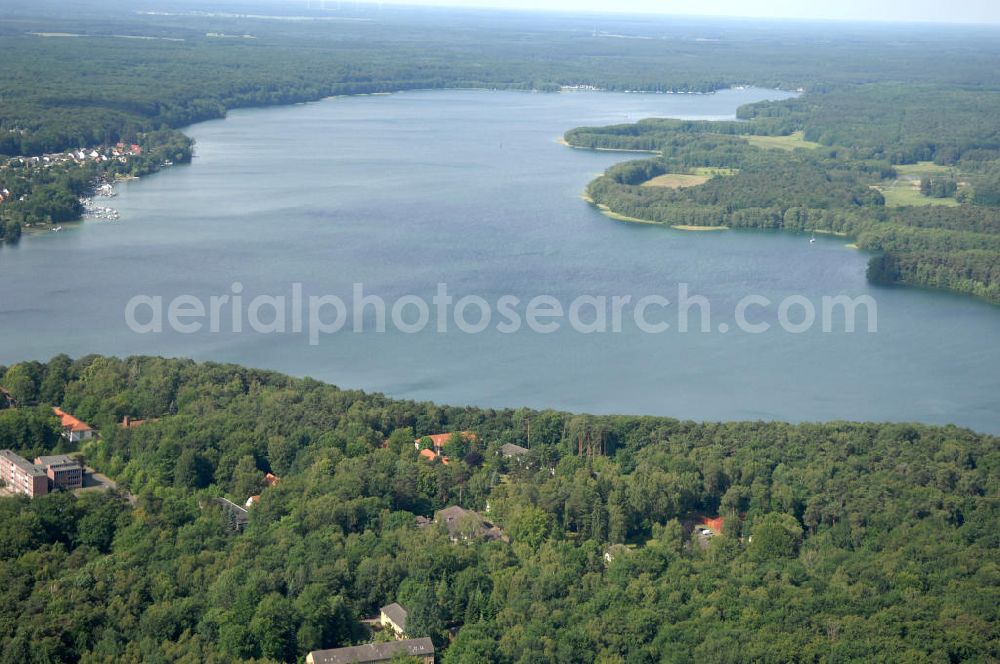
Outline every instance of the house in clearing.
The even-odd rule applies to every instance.
[[[416,658],[424,664],[434,664],[434,646],[430,638],[424,637],[417,639],[401,640],[310,652],[306,657],[306,664],[374,664],[391,661],[397,658]]]
[[[448,533],[450,539],[454,542],[481,538],[493,541],[499,540],[508,541],[507,536],[496,526],[474,511],[466,510],[459,506],[451,506],[437,512],[435,516],[435,523],[443,524]]]
[[[416,449],[420,450],[422,441],[426,438],[430,439],[433,451],[440,455],[444,446],[454,433],[450,432],[448,433],[436,434],[415,439],[414,444]],[[473,442],[477,441],[477,437],[474,433],[467,431],[458,432],[466,441]]]
[[[92,438],[95,433],[94,429],[82,421],[57,407],[53,407],[53,411],[61,420],[61,424],[63,429],[62,436],[71,442],[76,443]]]
[[[724,518],[720,516],[714,518],[704,517],[701,519],[700,524],[695,527],[694,531],[698,545],[702,548],[707,548],[712,538],[722,533],[724,525]]]
[[[379,619],[381,625],[385,628],[392,629],[398,639],[405,638],[407,617],[408,613],[405,608],[395,602],[388,605],[381,607]]]

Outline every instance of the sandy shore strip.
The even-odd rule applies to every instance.
[[[658,150],[623,149],[609,148],[593,148],[582,146],[577,146],[567,142],[564,137],[560,137],[555,141],[563,146],[575,149],[609,152],[634,153],[647,154],[654,154],[659,155],[662,153]]]
[[[588,203],[595,206],[602,214],[612,219],[631,223],[652,224],[657,224],[657,222],[631,217],[614,212],[605,204],[596,203],[588,194],[584,193],[580,197]]]

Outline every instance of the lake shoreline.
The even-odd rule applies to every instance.
[[[996,314],[946,298],[879,289],[879,335],[791,337],[779,345],[773,337],[737,334],[730,304],[755,291],[773,296],[873,293],[863,280],[864,260],[837,241],[808,244],[809,234],[764,237],[758,233],[726,233],[706,238],[609,223],[575,200],[590,178],[623,158],[554,147],[552,138],[574,120],[616,118],[624,107],[635,115],[721,113],[764,92],[678,99],[612,95],[434,92],[236,113],[226,122],[206,122],[191,130],[200,147],[197,168],[174,169],[120,188],[114,201],[127,225],[86,224],[70,235],[32,243],[2,257],[9,295],[2,312],[8,333],[7,357],[143,353],[247,364],[411,399],[450,404],[522,405],[580,412],[671,414],[706,421],[759,419],[822,421],[836,418],[947,421],[990,431],[998,420],[982,404],[994,388],[997,350],[978,350],[971,341],[998,333]],[[388,310],[403,292],[429,299],[442,281],[456,298],[479,293],[492,305],[494,322],[502,320],[495,298],[510,293],[524,302],[550,292],[566,307],[577,295],[662,295],[677,303],[676,285],[683,282],[712,301],[712,333],[677,334],[676,307],[648,309],[648,319],[670,321],[670,334],[640,333],[626,310],[623,334],[577,336],[565,321],[555,335],[499,334],[494,323],[480,335],[460,334],[448,317],[449,334],[352,334],[351,314],[342,333],[322,336],[314,347],[305,334],[250,334],[245,304],[260,296],[290,293],[288,285],[302,282],[305,295],[349,297],[353,283],[363,283],[365,294],[382,296]],[[229,295],[236,280],[244,286],[243,334],[224,326],[220,333],[136,335],[123,322],[123,306],[137,295],[194,296],[207,304],[212,296]],[[969,322],[944,348],[928,347],[906,333],[933,305],[947,319]],[[922,357],[926,379],[913,375],[912,362],[895,354],[877,374],[870,374],[864,357],[901,346]],[[958,379],[954,367],[975,353],[978,362]],[[76,333],[67,337],[53,323],[71,319]],[[811,358],[808,368],[792,369],[802,354]],[[725,336],[714,329],[724,320],[731,325]],[[758,380],[763,390],[747,390],[747,381]],[[481,140],[484,125],[498,137]],[[890,394],[889,381],[907,386]],[[755,309],[754,321],[772,315]]]
[[[560,137],[555,141],[561,145],[573,149],[600,152],[632,153],[661,155],[661,151],[655,150],[629,149],[603,148],[597,148],[575,145],[566,141],[564,137]]]

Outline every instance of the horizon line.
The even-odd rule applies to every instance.
[[[947,20],[919,18],[844,18],[805,16],[773,16],[722,14],[703,14],[672,11],[662,12],[647,10],[616,10],[612,8],[601,10],[592,9],[580,10],[523,6],[513,7],[485,4],[466,5],[448,4],[437,4],[433,2],[408,2],[404,0],[350,0],[349,5],[363,5],[380,8],[387,6],[392,8],[502,13],[509,14],[546,14],[581,17],[594,16],[623,17],[648,17],[763,22],[774,22],[820,24],[924,26],[978,28],[1000,28],[1000,16],[995,20],[974,21],[968,20]],[[323,0],[310,0],[306,3],[313,9],[332,13],[341,11],[341,6],[331,10],[325,7],[316,8],[315,4],[325,4]],[[333,0],[337,5],[348,4]]]

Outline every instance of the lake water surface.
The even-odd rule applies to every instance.
[[[198,143],[195,163],[119,186],[118,223],[89,222],[0,249],[0,363],[88,353],[186,356],[270,368],[400,397],[456,404],[546,407],[600,413],[643,413],[694,419],[906,420],[963,425],[1000,433],[1000,309],[968,298],[901,288],[875,288],[865,281],[866,256],[845,246],[844,239],[764,232],[696,233],[610,221],[579,198],[589,179],[629,155],[571,150],[556,142],[565,130],[579,125],[624,122],[651,116],[729,119],[739,104],[786,95],[776,91],[734,90],[706,96],[442,91],[334,99],[312,104],[242,111],[188,129]],[[621,333],[582,334],[564,326],[553,334],[497,332],[494,324],[482,334],[385,332],[337,332],[311,347],[305,334],[199,333],[134,334],[124,323],[124,305],[136,294],[207,297],[230,293],[234,281],[242,282],[245,297],[288,294],[297,281],[307,295],[336,294],[347,299],[355,282],[390,302],[406,293],[429,297],[442,281],[454,296],[476,294],[491,302],[508,293],[524,300],[547,293],[567,303],[579,295],[664,295],[674,300],[681,281],[712,303],[712,332],[645,334],[626,322]],[[818,303],[821,295],[872,295],[878,304],[878,332],[845,332],[789,334],[776,326],[764,334],[718,333],[718,322],[730,324],[736,301],[751,293],[777,300],[796,293]],[[774,311],[758,309],[754,319],[776,323]]]

